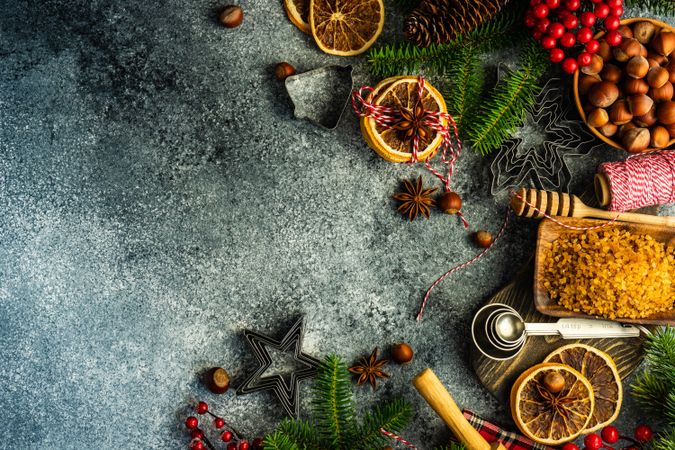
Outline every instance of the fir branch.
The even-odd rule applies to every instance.
[[[311,449],[320,449],[319,438],[316,428],[306,421],[292,421],[287,419],[282,422],[277,429],[277,431],[288,437],[300,450]]]
[[[469,122],[465,122],[466,138],[471,141],[474,149],[484,155],[499,147],[523,121],[527,110],[532,107],[541,88],[537,81],[546,69],[548,63],[543,52],[534,40],[530,40],[525,49],[521,58],[520,67],[516,70],[508,73],[503,79],[498,82],[491,95],[485,102],[479,113],[471,118]]]
[[[264,446],[266,450],[301,450],[292,440],[290,437],[279,431],[277,431],[272,434],[265,437],[264,442]]]
[[[444,98],[447,100],[449,112],[452,114],[458,128],[462,130],[461,126],[463,119],[471,115],[478,105],[484,82],[483,73],[476,46],[468,45],[459,49],[457,53],[453,56],[453,60],[446,73],[449,84],[448,88],[444,91]]]
[[[355,429],[351,376],[346,367],[345,363],[336,355],[332,355],[320,364],[314,387],[313,411],[316,416],[320,434],[323,440],[329,443],[331,448],[347,448],[348,442]]]
[[[653,440],[648,443],[645,450],[675,450],[675,428],[671,429],[664,433],[660,433],[655,436]]]
[[[675,2],[672,0],[625,0],[625,6],[630,7],[636,7],[650,12],[650,13],[658,15],[675,16]]]
[[[384,405],[382,408],[375,406],[369,414],[365,415],[362,426],[358,430],[358,434],[353,441],[353,448],[368,450],[385,446],[389,439],[380,432],[381,428],[393,433],[400,433],[407,424],[412,414],[411,406],[404,401],[399,399]]]

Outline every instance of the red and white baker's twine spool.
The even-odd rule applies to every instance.
[[[610,186],[611,198],[608,209],[614,211],[625,211],[653,205],[664,204],[675,202],[675,151],[666,150],[648,154],[632,156],[623,161],[615,162],[609,162],[601,164],[598,171],[606,176]]]
[[[430,161],[432,157],[427,157],[424,161],[426,168],[442,181],[446,192],[450,192],[450,181],[454,170],[454,166],[460,155],[462,146],[457,127],[453,117],[446,112],[425,110],[426,119],[424,124],[436,131],[443,137],[439,149],[442,162],[447,168],[447,176],[432,167]],[[356,114],[362,117],[369,117],[382,127],[389,129],[394,127],[402,118],[397,108],[374,104],[366,99],[375,89],[369,86],[364,86],[352,93],[352,106]],[[412,144],[411,164],[419,162],[419,153],[420,137],[414,133]],[[425,78],[419,75],[417,87],[418,98],[423,98],[425,85]],[[466,229],[470,226],[460,210],[458,214]],[[452,129],[452,135],[450,131],[450,125]],[[442,122],[447,121],[447,125]]]
[[[383,428],[380,428],[380,432],[385,435],[396,440],[397,441],[412,449],[417,450],[417,447],[394,433],[388,431]]]

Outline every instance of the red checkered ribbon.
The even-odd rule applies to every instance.
[[[429,171],[442,181],[445,191],[450,191],[450,181],[454,170],[454,166],[459,157],[461,150],[461,144],[456,124],[452,116],[446,112],[424,110],[426,119],[424,124],[441,135],[442,139],[439,149],[440,157],[447,170],[446,176],[431,166],[431,156],[424,159],[424,164]],[[355,113],[361,117],[368,117],[372,119],[379,125],[388,129],[395,127],[402,117],[397,108],[375,104],[367,99],[375,88],[364,86],[352,93],[352,105]],[[410,164],[419,162],[420,138],[416,132],[412,139],[412,151]],[[425,87],[425,78],[419,75],[417,87],[418,98],[423,98]],[[468,223],[461,211],[457,213],[466,228],[468,228]]]

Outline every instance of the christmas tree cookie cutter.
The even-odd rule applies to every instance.
[[[306,119],[326,129],[332,129],[336,128],[350,99],[353,86],[352,74],[353,70],[352,66],[330,65],[285,78],[285,85],[294,107],[294,116],[299,119]]]

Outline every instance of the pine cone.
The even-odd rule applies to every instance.
[[[408,40],[421,47],[428,47],[431,43],[439,44],[451,41],[473,30],[485,21],[491,19],[509,0],[423,0],[419,6],[405,19],[405,35]]]

